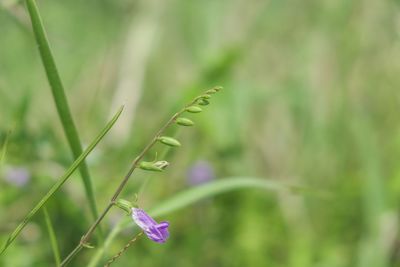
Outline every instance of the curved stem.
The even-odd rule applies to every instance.
[[[104,210],[97,219],[83,236],[81,240],[74,250],[69,254],[61,264],[61,267],[66,266],[71,259],[77,254],[79,253],[82,248],[86,246],[92,234],[109,211],[122,191],[133,172],[138,166],[140,162],[148,151],[155,145],[159,138],[168,127],[172,125],[179,116],[186,111],[186,108],[195,104],[199,100],[199,96],[191,102],[178,112],[173,115],[159,130],[152,139],[147,145],[135,159],[132,163],[130,168],[117,188],[111,199],[109,203]]]

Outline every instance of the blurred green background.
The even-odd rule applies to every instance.
[[[203,113],[191,117],[197,123],[194,128],[180,129],[177,136],[184,146],[168,153],[169,169],[160,175],[136,172],[122,196],[129,199],[139,192],[139,203],[145,210],[192,186],[193,168],[205,168],[211,179],[229,179],[237,177],[257,177],[281,184],[293,184],[308,187],[307,192],[293,193],[252,189],[239,190],[212,197],[161,218],[170,221],[171,238],[162,246],[141,237],[113,266],[261,266],[369,267],[400,266],[399,206],[400,194],[400,126],[398,122],[400,98],[400,10],[398,1],[358,0],[206,0],[202,1],[178,0],[37,0],[83,145],[89,144],[120,105],[125,103],[125,111],[112,130],[87,159],[92,176],[99,208],[104,207],[134,158],[166,119],[194,96],[215,85],[222,85],[226,89],[212,99],[212,103]],[[8,143],[0,168],[0,242],[6,237],[73,161],[57,114],[23,2],[0,0],[0,144]],[[56,231],[62,256],[68,254],[92,221],[79,174],[77,171],[47,206]],[[43,215],[39,213],[0,260],[0,266],[55,266]],[[111,257],[129,241],[135,232],[127,230],[120,234],[107,251],[105,259]],[[115,209],[106,219],[103,228],[107,233],[124,214]],[[70,266],[86,266],[95,251],[86,249]]]

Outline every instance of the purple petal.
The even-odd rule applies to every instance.
[[[159,224],[141,209],[136,208],[132,208],[132,217],[135,222],[144,232],[148,237],[150,239],[158,243],[164,243],[167,239],[169,236],[169,230],[168,232],[169,223],[165,221],[159,223]]]
[[[168,223],[164,224],[160,224],[153,226],[147,231],[145,231],[146,235],[152,240],[159,243],[164,243],[167,239],[169,236],[168,227]]]
[[[163,221],[161,222],[155,226],[159,229],[165,229],[169,227],[169,222],[165,221]]]
[[[136,208],[132,208],[132,218],[135,222],[141,229],[146,230],[153,226],[157,224],[157,222],[153,219],[141,209]]]

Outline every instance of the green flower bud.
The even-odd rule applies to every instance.
[[[89,243],[82,243],[82,246],[85,248],[92,249],[95,247]]]
[[[164,144],[167,145],[174,147],[178,147],[181,146],[180,142],[177,140],[171,137],[163,136],[162,136],[158,138],[159,141]]]
[[[118,199],[115,203],[115,205],[123,210],[129,214],[131,213],[131,210],[133,206],[132,203],[126,200],[122,199]]]
[[[169,163],[166,161],[158,161],[150,162],[142,161],[141,163],[140,161],[139,168],[140,168],[144,170],[151,171],[156,171],[160,172],[164,170],[165,168],[169,166]]]
[[[215,89],[210,89],[206,91],[206,94],[210,95],[213,94],[217,93],[218,91]]]
[[[209,99],[212,97],[208,94],[203,94],[205,95],[201,95],[200,98],[205,99]]]
[[[157,161],[153,163],[154,166],[163,170],[169,166],[169,162],[165,161]]]
[[[181,117],[182,118],[178,118],[177,117],[176,122],[178,125],[187,126],[193,126],[194,124],[195,123],[191,120],[190,119]]]
[[[141,169],[149,171],[155,171],[162,172],[163,170],[163,169],[159,167],[154,165],[154,162],[148,162],[142,161],[141,163],[140,161],[139,168]]]
[[[210,104],[210,102],[208,100],[204,99],[200,99],[198,103],[200,105],[205,106]]]
[[[190,106],[186,108],[186,111],[192,113],[199,113],[203,110],[199,107],[197,106]]]
[[[221,86],[217,86],[213,88],[214,90],[218,92],[219,91],[223,89],[223,87]]]

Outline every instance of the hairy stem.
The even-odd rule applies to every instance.
[[[143,232],[141,232],[135,236],[125,245],[123,249],[122,249],[107,262],[104,266],[104,267],[108,267],[118,258],[136,241],[142,234],[143,236]]]

